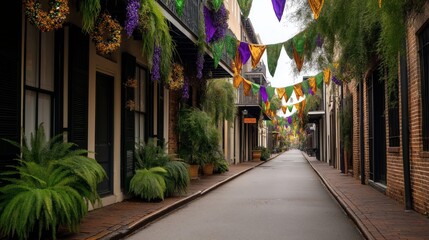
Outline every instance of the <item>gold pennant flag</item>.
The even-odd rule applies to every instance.
[[[295,84],[294,87],[294,91],[296,95],[298,101],[298,99],[302,96],[303,98],[304,94],[302,90],[302,86],[300,82],[299,84]]]
[[[326,68],[323,72],[324,77],[324,81],[326,85],[329,85],[331,76],[331,70],[328,68]]]
[[[308,79],[309,85],[309,87],[311,87],[313,94],[316,94],[317,88],[316,79],[315,77],[311,77]]]
[[[285,88],[276,88],[277,94],[278,94],[278,98],[281,100],[285,95]]]
[[[306,99],[304,99],[301,103],[301,109],[300,107],[301,111],[301,117],[302,119],[305,110],[306,104]]]
[[[234,75],[233,80],[233,86],[237,89],[238,89],[241,83],[242,81],[243,83],[244,78],[240,75]]]
[[[265,103],[267,113],[269,113],[271,111],[270,108],[270,102],[268,101],[266,102]]]
[[[257,64],[258,64],[267,46],[263,45],[249,44],[249,48],[251,53],[252,61],[252,68],[255,68]]]
[[[246,96],[250,96],[251,88],[251,82],[245,79],[243,79],[244,81],[243,80],[244,95]]]
[[[241,75],[242,66],[242,62],[239,51],[237,50],[239,49],[237,49],[235,57],[233,64],[233,67],[234,75]]]
[[[314,19],[318,19],[319,16],[323,6],[324,2],[324,0],[308,0],[308,2],[311,8],[313,13],[314,13]],[[380,1],[382,0],[378,0]]]
[[[286,114],[287,106],[283,106],[281,107],[284,114]]]
[[[382,0],[378,0],[379,8],[383,7],[382,6]]]
[[[304,56],[302,56],[302,59],[299,55],[295,48],[294,47],[293,53],[294,59],[296,63],[298,71],[300,72],[303,65],[304,60]]]

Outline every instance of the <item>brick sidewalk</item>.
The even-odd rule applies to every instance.
[[[405,211],[403,206],[399,203],[388,197],[372,187],[368,185],[362,185],[359,181],[348,175],[341,174],[340,171],[333,168],[326,163],[317,160],[313,157],[309,157],[307,154],[303,153],[304,156],[324,183],[346,212],[354,221],[364,236],[368,239],[386,239],[390,240],[397,239],[429,239],[429,218],[413,211]]]
[[[149,203],[134,199],[128,200],[91,211],[87,215],[83,220],[80,228],[80,232],[74,234],[59,231],[58,239],[78,240],[85,239],[119,239],[135,231],[162,216],[174,210],[207,193],[228,181],[250,170],[264,162],[259,162],[246,162],[229,166],[229,171],[222,174],[215,174],[211,176],[203,176],[196,180],[192,180],[188,193],[186,195],[178,197],[170,197],[159,203]],[[272,159],[279,155],[272,155]]]

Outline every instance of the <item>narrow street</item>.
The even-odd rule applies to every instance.
[[[363,239],[362,235],[325,188],[314,171],[298,150],[291,150],[226,184],[202,198],[197,200],[150,225],[133,235],[128,239],[244,239],[346,239]]]

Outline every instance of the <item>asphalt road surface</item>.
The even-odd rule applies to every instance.
[[[298,150],[291,150],[229,182],[203,197],[189,204],[157,221],[131,236],[127,239],[162,240],[265,240],[297,239],[336,240],[343,240],[364,239],[354,224],[346,215],[321,182],[316,174]]]

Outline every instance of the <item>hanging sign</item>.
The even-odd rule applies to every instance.
[[[252,124],[256,124],[257,123],[256,118],[244,118],[244,123]]]

